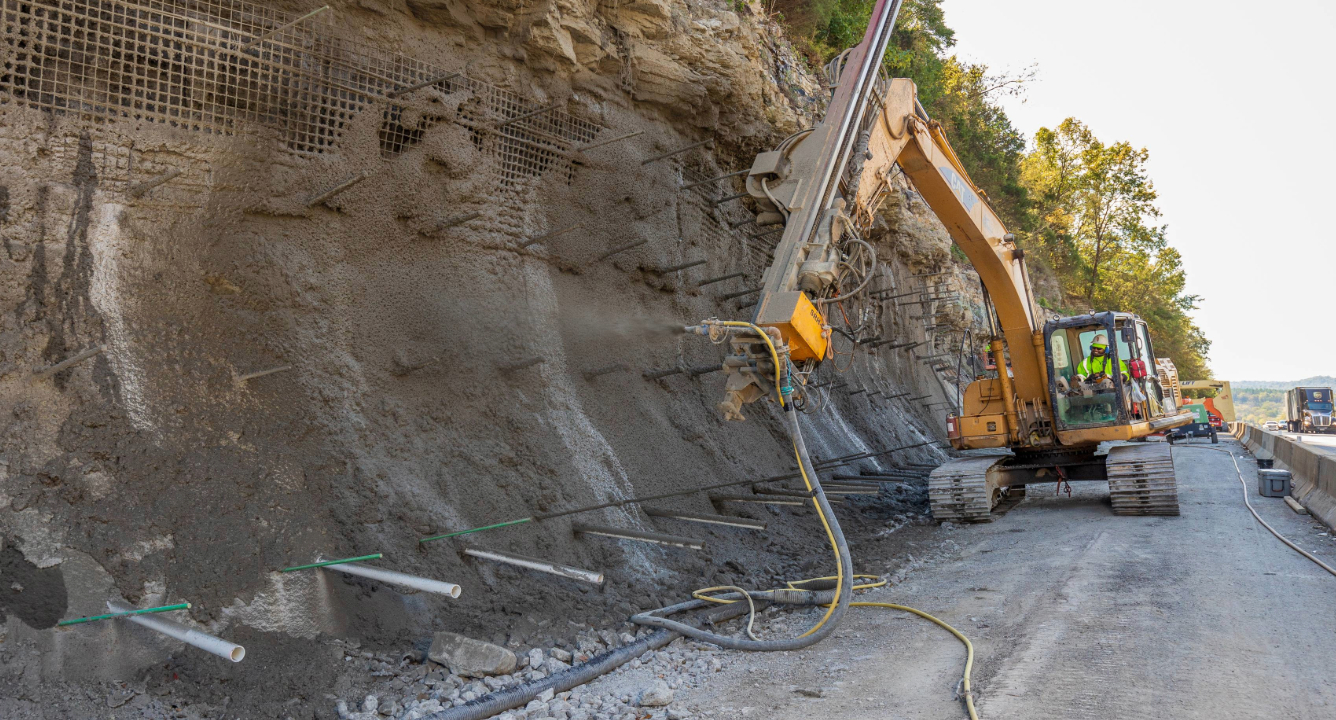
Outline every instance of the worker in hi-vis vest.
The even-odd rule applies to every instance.
[[[1098,383],[1109,377],[1114,364],[1108,354],[1108,343],[1107,336],[1103,333],[1098,333],[1092,339],[1087,357],[1079,364],[1075,373],[1084,381],[1092,383]],[[1126,380],[1128,369],[1126,362],[1119,360],[1119,371]]]

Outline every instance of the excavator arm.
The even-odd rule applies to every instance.
[[[906,78],[877,82],[869,94],[869,101],[845,134],[850,153],[826,202],[821,204],[820,179],[840,150],[832,138],[835,128],[827,123],[785,140],[776,150],[758,155],[747,177],[747,187],[760,209],[758,224],[784,224],[784,233],[765,276],[753,323],[774,330],[788,347],[792,359],[813,368],[830,356],[831,329],[826,316],[831,303],[857,295],[876,271],[872,249],[861,238],[890,189],[896,166],[909,178],[981,275],[996,311],[1000,329],[1009,346],[1014,378],[1014,393],[1025,398],[1042,398],[1045,386],[1042,336],[1036,345],[1037,322],[1022,254],[954,153],[937,123],[932,121],[917,101],[915,84]],[[728,397],[721,406],[730,418],[739,419],[741,405],[762,397],[760,379],[731,377]],[[835,61],[827,72],[845,79],[851,77],[857,51]],[[749,373],[740,356],[758,353],[741,339],[735,343],[734,375]],[[840,100],[841,81],[833,106]]]
[[[1036,345],[1037,322],[1023,254],[963,167],[937,123],[930,120],[917,101],[915,84],[907,79],[893,79],[890,84],[867,148],[872,157],[865,163],[856,206],[875,212],[878,183],[867,182],[869,174],[888,183],[894,165],[898,164],[978,272],[994,306],[1001,333],[1005,337],[1010,353],[1016,393],[1022,398],[1037,398],[1045,395],[1043,345]]]
[[[947,419],[947,434],[956,449],[1011,448],[1012,454],[961,458],[937,468],[929,479],[929,498],[934,518],[982,522],[1009,489],[1051,480],[1108,480],[1114,513],[1168,515],[1178,514],[1172,457],[1160,447],[1114,447],[1103,459],[1095,454],[1101,442],[1136,439],[1192,420],[1164,396],[1164,380],[1157,376],[1146,323],[1130,313],[1103,312],[1039,322],[1023,254],[955,154],[941,129],[919,105],[912,80],[880,78],[881,63],[900,0],[877,0],[863,42],[827,66],[828,81],[835,89],[824,121],[816,127],[796,133],[756,158],[746,177],[748,194],[756,201],[758,226],[782,226],[783,233],[764,276],[752,323],[709,319],[686,330],[729,341],[732,351],[722,364],[727,372],[726,396],[719,406],[727,419],[742,420],[741,407],[777,392],[781,398],[799,397],[810,374],[833,355],[830,309],[865,292],[879,270],[874,246],[864,239],[899,169],[918,191],[980,275],[995,322],[989,345],[998,375],[975,379],[966,390],[959,415]],[[1079,373],[1081,357],[1102,333],[1107,351],[1128,370],[1105,377]]]

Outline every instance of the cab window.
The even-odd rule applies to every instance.
[[[1060,426],[1069,428],[1102,425],[1117,421],[1119,400],[1112,375],[1115,368],[1125,367],[1125,362],[1113,357],[1116,345],[1108,346],[1104,357],[1091,357],[1090,348],[1097,335],[1103,335],[1106,343],[1112,333],[1102,326],[1096,326],[1059,329],[1052,332],[1049,342],[1054,372],[1054,404]]]

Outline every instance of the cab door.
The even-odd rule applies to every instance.
[[[1112,312],[1049,321],[1045,326],[1046,360],[1048,364],[1050,391],[1056,429],[1060,431],[1104,427],[1126,423],[1127,413],[1121,372],[1105,373],[1102,377],[1094,370],[1096,366],[1109,369],[1121,368],[1125,363],[1115,325],[1115,317]],[[1107,360],[1099,361],[1091,359],[1090,346],[1101,335],[1107,344]]]

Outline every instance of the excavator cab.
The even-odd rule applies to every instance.
[[[1128,313],[1106,312],[1048,321],[1044,327],[1050,393],[1056,429],[1060,432],[1098,428],[1143,422],[1161,415],[1162,396],[1154,371],[1156,364],[1146,325],[1139,317]],[[1100,344],[1104,346],[1102,355],[1091,351]]]

